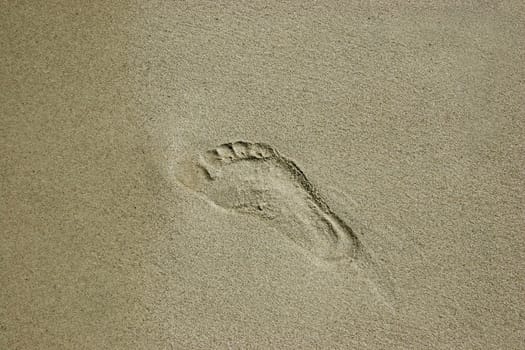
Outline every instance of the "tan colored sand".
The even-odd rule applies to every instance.
[[[525,10],[521,1],[485,2],[428,1],[415,3],[383,1],[199,2],[5,1],[0,5],[0,148],[1,152],[0,257],[0,349],[521,349],[525,343],[525,225],[524,220]],[[332,210],[356,232],[383,274],[343,265],[319,263],[288,238],[295,227],[219,208],[176,179],[192,178],[193,158],[217,145],[238,140],[267,143],[296,163],[323,195]]]

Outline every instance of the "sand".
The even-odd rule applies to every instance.
[[[525,343],[525,132],[525,8],[521,1],[396,1],[186,2],[170,1],[128,2],[77,1],[3,2],[0,13],[0,177],[0,349],[522,349]]]

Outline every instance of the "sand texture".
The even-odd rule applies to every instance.
[[[524,349],[525,339],[525,5],[519,1],[169,1],[2,1],[0,18],[0,349]]]

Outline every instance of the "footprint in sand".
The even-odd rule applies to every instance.
[[[317,257],[325,260],[356,259],[362,251],[362,245],[353,231],[329,207],[305,175],[295,163],[281,155],[272,147],[266,144],[238,141],[238,142],[223,144],[202,154],[198,163],[206,178],[200,183],[194,183],[194,190],[203,193],[206,198],[222,208],[246,214],[254,215],[267,220],[278,228],[300,247]]]

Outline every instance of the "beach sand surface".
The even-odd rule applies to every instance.
[[[209,1],[91,2],[71,1],[3,1],[0,13],[0,349],[522,349],[525,342],[525,132],[525,7],[521,1],[439,1],[295,1],[285,2]]]

